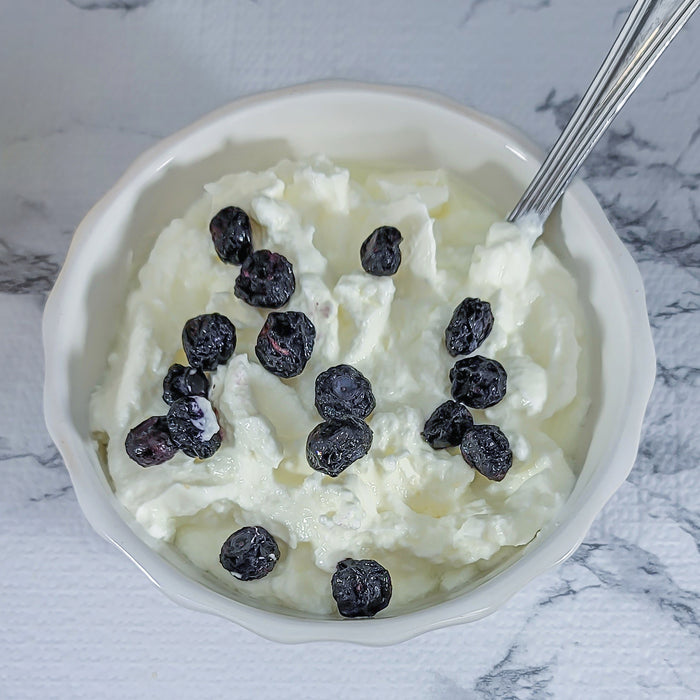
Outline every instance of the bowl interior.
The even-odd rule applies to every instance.
[[[248,605],[259,606],[259,602],[230,600],[229,594],[170,547],[152,541],[115,499],[89,431],[89,397],[100,381],[121,320],[125,297],[157,234],[201,195],[202,186],[229,172],[268,168],[284,157],[295,158],[322,152],[341,162],[387,163],[414,168],[449,168],[491,200],[504,218],[536,170],[539,153],[522,136],[503,125],[442,100],[411,91],[333,84],[301,88],[237,102],[170,138],[142,156],[80,225],[58,283],[47,304],[44,333],[47,352],[46,412],[48,426],[70,470],[82,508],[95,528],[127,552],[166,592],[188,604],[224,614],[260,631]],[[644,298],[638,273],[588,190],[577,182],[547,224],[544,238],[579,282],[580,294],[588,313],[593,353],[591,379],[592,406],[586,426],[582,426],[577,485],[560,516],[527,547],[522,548],[466,591],[456,591],[449,600],[423,602],[436,604],[394,635],[404,637],[448,619],[479,617],[513,593],[527,580],[570,553],[579,542],[591,520],[630,470],[637,443],[620,455],[621,427],[629,422],[629,403],[635,374],[648,373],[652,350],[631,362],[633,344],[651,344],[644,335]],[[289,634],[296,639],[319,637],[310,629]],[[626,438],[638,439],[639,427],[633,419]],[[295,617],[290,611],[274,610],[278,615]],[[173,576],[173,566],[187,578]]]

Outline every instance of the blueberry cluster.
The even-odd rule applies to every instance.
[[[319,413],[325,420],[314,428],[309,435],[306,444],[306,458],[311,467],[332,477],[336,477],[354,462],[367,454],[372,444],[373,432],[364,420],[374,410],[376,403],[370,383],[357,369],[349,365],[342,364],[331,368],[318,375],[315,384],[315,405]]]
[[[388,606],[392,592],[392,584],[389,572],[375,560],[357,560],[346,558],[338,563],[331,580],[331,592],[337,604],[339,612],[343,617],[371,617]],[[280,559],[280,549],[274,537],[263,526],[246,526],[232,533],[222,545],[219,556],[220,564],[236,578],[242,581],[258,580],[270,574]]]
[[[243,301],[253,306],[276,309],[280,308],[288,302],[295,290],[295,279],[291,263],[283,255],[267,250],[254,251],[252,241],[252,231],[249,215],[239,207],[229,206],[219,211],[210,221],[209,228],[213,243],[218,256],[223,262],[242,266],[239,275],[235,282],[234,294]]]
[[[206,460],[221,446],[222,436],[215,412],[208,399],[210,383],[207,373],[228,362],[236,348],[236,329],[228,318],[213,312],[190,319],[183,328],[182,343],[189,365],[172,364],[163,382],[163,399],[170,407],[166,415],[151,416],[130,431],[125,442],[127,454],[144,468],[164,463],[181,450],[189,456]],[[506,371],[497,361],[473,354],[491,332],[494,321],[489,302],[467,297],[455,310],[445,332],[445,346],[452,356],[471,355],[457,361],[450,372],[452,399],[438,406],[426,422],[421,436],[435,449],[459,446],[464,460],[489,479],[500,481],[512,465],[512,453],[506,436],[494,425],[475,425],[469,408],[484,409],[499,402],[506,395]],[[296,286],[292,264],[281,254],[267,250],[254,250],[250,217],[240,207],[230,206],[219,211],[210,221],[209,229],[217,256],[225,263],[241,266],[233,288],[236,297],[253,306],[271,309],[256,339],[255,353],[262,367],[283,379],[295,377],[305,369],[314,349],[316,330],[310,319],[300,311],[276,311],[288,303]],[[315,407],[323,420],[309,434],[305,446],[309,467],[335,478],[370,451],[374,434],[366,421],[377,405],[369,380],[356,368],[343,363],[321,372],[315,380]],[[375,560],[346,558],[339,562],[331,580],[331,592],[343,617],[371,617],[388,606],[393,591],[390,573]],[[220,550],[220,565],[241,581],[258,580],[270,574],[280,559],[280,549],[273,535],[260,525],[242,527],[227,538]],[[401,263],[401,232],[393,226],[380,226],[363,241],[359,258],[365,272],[378,276],[395,275]]]
[[[190,366],[174,364],[170,367],[163,381],[163,399],[170,407],[166,415],[152,416],[130,430],[125,441],[125,448],[129,457],[143,467],[158,465],[170,460],[180,450],[188,456],[203,459],[210,457],[220,448],[222,437],[215,411],[208,399],[210,383],[205,371],[214,371],[219,364],[225,364],[233,354],[236,346],[236,329],[228,318],[217,313],[199,315],[187,321],[182,332],[182,344]]]
[[[501,481],[512,465],[512,452],[507,438],[496,425],[475,425],[468,408],[484,409],[499,403],[505,395],[507,378],[506,371],[498,361],[475,354],[457,361],[450,372],[451,392],[453,399],[440,405],[426,421],[421,435],[435,450],[459,445],[462,456],[467,463],[490,480]],[[445,331],[445,341],[448,352],[454,356],[473,353],[484,341],[492,330],[494,320],[489,303],[475,298],[467,298],[458,305]]]
[[[187,367],[177,364],[170,367],[163,383],[163,398],[170,407],[167,415],[151,417],[130,430],[124,445],[130,458],[145,467],[164,463],[173,457],[179,449],[189,456],[205,459],[214,454],[221,444],[221,432],[213,409],[208,400],[209,380],[205,374],[228,362],[236,348],[236,328],[228,318],[217,313],[199,315],[187,321],[182,331],[182,344],[189,363]],[[223,262],[242,266],[234,287],[234,294],[249,305],[277,309],[287,304],[295,289],[295,281],[292,265],[283,255],[267,250],[253,251],[250,217],[240,207],[230,206],[219,211],[210,221],[209,228],[216,253]],[[277,376],[289,378],[301,373],[312,354],[316,332],[312,322],[302,312],[288,311],[269,314],[258,336],[255,352],[263,367]]]
[[[286,305],[295,291],[296,283],[292,265],[282,254],[263,249],[253,250],[251,225],[249,216],[240,207],[230,206],[218,212],[211,220],[209,228],[216,252],[223,262],[242,266],[234,285],[234,295],[252,306],[274,309],[278,309]],[[257,339],[255,353],[263,367],[273,374],[283,378],[291,378],[302,372],[312,354],[316,333],[314,325],[304,313],[295,311],[269,313]]]
[[[308,437],[306,448],[307,461],[311,467],[332,477],[336,477],[354,462],[368,453],[372,442],[372,431],[364,420],[374,410],[376,403],[369,380],[355,368],[349,365],[337,365],[319,374],[315,383],[315,406],[324,421],[314,428]],[[390,573],[375,560],[356,560],[347,558],[339,562],[331,580],[331,591],[341,615],[345,617],[371,617],[388,605],[392,594]],[[220,564],[238,579],[245,581],[259,579],[270,573],[280,557],[280,550],[273,536],[261,526],[247,526],[233,533],[223,544],[220,554]],[[268,369],[281,376],[287,376],[285,363],[289,357],[303,358],[303,365],[308,359],[305,342],[307,327],[303,319],[279,318],[283,314],[270,314],[269,321],[261,332],[263,343],[288,349],[290,354],[282,354]],[[268,361],[259,353],[260,337],[256,351],[263,365]],[[272,333],[275,341],[269,341]]]
[[[236,329],[229,319],[213,312],[190,319],[183,328],[182,344],[190,366],[175,364],[170,367],[163,382],[163,399],[171,407],[166,415],[149,417],[129,432],[125,444],[127,455],[144,467],[160,464],[170,459],[180,450],[189,456],[206,460],[221,446],[222,436],[214,410],[208,399],[210,384],[207,373],[228,362],[236,347]],[[315,385],[315,406],[324,421],[311,430],[306,443],[307,462],[314,469],[335,478],[368,452],[372,443],[373,433],[365,420],[377,406],[370,382],[354,367],[342,364],[328,369],[317,377]],[[230,206],[221,210],[211,219],[209,228],[216,253],[222,262],[242,266],[233,288],[235,296],[253,306],[278,309],[287,303],[296,289],[292,264],[283,255],[267,250],[253,250],[250,217],[240,207]],[[312,354],[316,333],[314,325],[303,312],[287,311],[269,314],[257,338],[255,353],[264,369],[282,378],[292,378],[303,371]],[[389,571],[373,560],[356,560],[347,558],[339,562],[331,581],[331,590],[341,615],[347,617],[372,617],[388,605],[393,591]],[[280,549],[274,537],[261,525],[243,527],[230,535],[220,548],[220,564],[242,582],[259,579],[272,572],[280,557]],[[361,246],[361,264],[369,274],[383,276],[395,274],[401,262],[401,233],[392,226],[382,226],[374,230]]]

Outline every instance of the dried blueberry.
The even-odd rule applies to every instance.
[[[306,455],[309,465],[314,469],[333,477],[337,476],[351,464],[367,454],[372,444],[372,431],[365,422],[353,418],[348,418],[341,421],[326,421],[316,426],[309,434],[306,445]]]
[[[392,593],[392,584],[389,572],[375,560],[357,560],[346,558],[338,563],[331,581],[332,594],[337,604],[339,613],[343,616],[351,618],[360,617],[371,617],[388,606]]]
[[[314,325],[303,312],[288,311],[290,312],[270,312],[258,336],[255,348],[255,353],[263,367],[273,374],[285,378],[296,376],[302,372],[312,354],[316,333]]]
[[[366,418],[374,410],[376,403],[369,380],[360,372],[350,365],[341,364],[330,368],[317,376],[315,384],[315,405],[320,415],[327,420],[341,420],[347,417],[354,417],[360,419]]]
[[[399,245],[403,239],[399,230],[391,226],[383,226],[374,230],[361,246],[361,264],[365,271],[376,276],[386,276],[395,274],[401,262],[401,253]]]
[[[507,438],[497,426],[491,425],[475,425],[465,433],[461,443],[461,452],[465,461],[487,478],[494,481],[501,481],[512,465],[513,455]]]
[[[269,308],[280,308],[288,302],[295,289],[295,279],[292,266],[283,255],[266,250],[260,250],[254,252],[243,262],[240,273],[235,282],[234,295],[253,306]]]
[[[476,355],[456,362],[449,375],[452,385],[451,391],[453,398],[471,408],[482,409],[495,405],[506,395],[506,372],[502,365],[495,360]]]
[[[205,374],[201,369],[185,366],[178,364],[173,364],[169,369],[167,374],[163,382],[163,398],[166,403],[170,405],[175,401],[186,396],[200,396],[207,397],[209,389],[209,382]]]
[[[259,579],[267,575],[272,571],[280,557],[280,550],[274,538],[267,530],[260,526],[247,526],[233,533],[223,544],[220,554],[220,562],[224,569],[230,572],[237,578],[244,581]]]
[[[457,306],[445,331],[445,339],[447,350],[452,356],[465,355],[474,352],[485,340],[492,330],[494,320],[489,303],[476,298],[466,298]]]
[[[448,400],[436,408],[426,422],[421,434],[425,441],[434,449],[439,449],[459,445],[466,430],[472,427],[473,419],[468,409],[464,405],[454,401]]]
[[[227,317],[217,313],[199,315],[187,321],[182,331],[182,344],[190,366],[208,371],[214,371],[219,364],[225,364],[233,354],[236,346],[236,330],[233,324]]]
[[[186,455],[203,459],[210,457],[217,451],[221,444],[222,440],[220,429],[216,416],[210,403],[206,398],[195,396],[180,398],[172,404],[167,415],[167,425],[173,441]]]
[[[251,227],[249,218],[245,211],[235,206],[229,206],[219,211],[210,221],[209,228],[216,252],[223,262],[239,265],[252,253],[252,246]]]
[[[148,467],[161,464],[172,458],[176,453],[178,449],[171,437],[165,416],[152,416],[130,430],[125,441],[125,448],[128,456],[142,467]]]

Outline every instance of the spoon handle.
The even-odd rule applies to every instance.
[[[655,62],[690,17],[700,6],[700,0],[637,0],[607,56],[577,107],[573,115],[520,200],[507,218],[513,222],[529,214],[535,214],[541,222],[545,221],[589,154],[627,100],[641,82]]]

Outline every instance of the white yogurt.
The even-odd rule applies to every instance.
[[[191,419],[191,422],[194,426],[201,434],[201,440],[205,442],[209,441],[220,429],[215,413],[210,402],[205,398],[198,396],[193,397],[201,413],[201,417]]]
[[[346,557],[376,559],[390,571],[395,589],[388,613],[420,603],[479,577],[533,538],[555,514],[571,490],[578,433],[588,407],[584,317],[574,279],[532,229],[499,222],[487,203],[443,171],[372,173],[353,179],[348,171],[319,156],[307,162],[284,161],[266,172],[229,175],[211,185],[183,219],[175,220],[160,234],[128,300],[121,332],[102,385],[94,392],[91,408],[92,428],[106,446],[108,467],[117,497],[154,538],[171,542],[196,565],[210,572],[233,590],[302,611],[333,613],[330,578],[337,562]],[[478,353],[498,360],[508,372],[507,396],[493,408],[472,412],[477,423],[496,423],[509,438],[514,454],[513,467],[502,482],[491,482],[466,465],[456,449],[433,451],[419,436],[428,415],[449,396],[449,371],[455,360],[444,349],[444,330],[456,305],[469,295],[489,301],[496,323]],[[222,312],[237,326],[237,353],[213,374],[210,397],[219,418],[205,412],[207,433],[220,424],[225,436],[220,450],[203,462],[179,453],[168,463],[144,469],[128,458],[123,445],[129,429],[146,418],[168,411],[161,397],[163,378],[172,362],[186,363],[180,344],[184,321],[205,312]],[[298,286],[286,309],[304,311],[317,327],[314,352],[303,374],[284,381],[262,369],[252,349],[268,312],[248,306],[232,294],[238,268],[219,261],[207,230],[210,218],[228,204],[244,208],[254,222],[254,245],[283,253],[293,265]],[[305,460],[305,440],[320,419],[314,407],[314,380],[321,371],[340,363],[354,364],[371,382],[378,406],[367,420],[375,435],[370,452],[335,479],[312,470]],[[264,526],[280,543],[281,559],[272,573],[259,581],[239,582],[217,561],[221,545],[232,532],[246,525]],[[373,277],[363,272],[358,255],[362,241],[379,225],[394,225],[403,233],[401,269],[392,277]]]

